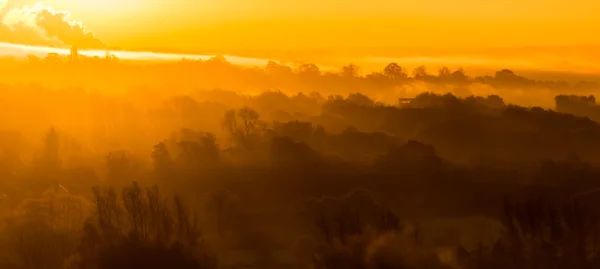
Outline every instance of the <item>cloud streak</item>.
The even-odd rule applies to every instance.
[[[99,49],[105,47],[104,43],[87,30],[81,22],[71,19],[68,11],[58,11],[49,6],[39,3],[33,6],[14,7],[8,0],[0,0],[0,42],[6,42],[19,44],[36,45],[65,46],[76,46],[82,48],[94,48]]]

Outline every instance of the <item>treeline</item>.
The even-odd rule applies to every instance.
[[[441,93],[451,92],[462,97],[492,93],[502,93],[503,97],[520,104],[531,105],[542,96],[550,103],[552,97],[562,92],[589,94],[599,90],[596,81],[566,81],[538,80],[521,76],[510,70],[503,69],[489,75],[481,76],[471,76],[461,68],[454,70],[444,67],[437,70],[428,70],[424,65],[411,70],[391,62],[380,71],[369,73],[361,73],[359,66],[351,64],[343,67],[339,70],[321,70],[316,64],[298,64],[291,66],[270,61],[263,67],[250,67],[232,64],[223,57],[217,56],[207,60],[186,60],[158,63],[120,60],[111,55],[104,58],[83,58],[76,60],[53,54],[45,58],[32,57],[27,61],[10,61],[1,65],[0,79],[5,83],[13,84],[24,83],[39,83],[52,88],[78,87],[101,90],[105,92],[121,91],[142,85],[151,85],[155,87],[168,87],[172,90],[196,88],[209,89],[234,89],[238,92],[249,93],[257,93],[269,89],[281,90],[287,93],[308,92],[315,91],[325,95],[336,94],[345,95],[352,92],[360,92],[378,100],[388,102],[400,95],[411,97],[425,90]],[[520,91],[528,91],[526,96]]]
[[[600,125],[591,119],[539,108],[509,105],[499,95],[461,98],[448,94],[424,93],[393,105],[382,104],[361,93],[325,98],[317,94],[287,96],[280,92],[268,92],[251,97],[223,91],[206,91],[172,99],[160,108],[145,110],[128,107],[127,113],[113,113],[124,104],[96,108],[106,117],[97,133],[127,134],[130,139],[108,146],[109,139],[87,151],[88,143],[58,126],[46,131],[39,147],[29,146],[17,132],[3,132],[0,166],[3,215],[7,220],[0,228],[1,268],[237,268],[247,266],[258,268],[453,268],[592,268],[597,264],[598,214],[594,192],[600,188],[598,166]],[[484,236],[472,230],[436,235],[435,231],[448,228],[436,221],[442,218],[460,218],[483,216],[489,221],[478,229],[499,225]],[[130,148],[147,147],[147,152],[127,149],[128,141],[150,140]],[[557,97],[557,108],[562,108],[562,97]],[[30,147],[35,149],[31,155],[22,154]],[[155,122],[152,128],[139,122]],[[58,94],[48,91],[41,98]],[[467,227],[472,220],[460,224]]]
[[[314,95],[287,96],[281,93],[271,92],[251,98],[220,91],[203,93],[202,98],[239,102],[240,107],[212,115],[222,131],[219,135],[199,129],[184,128],[154,142],[147,157],[127,150],[110,151],[106,154],[73,150],[74,139],[57,128],[47,132],[38,151],[32,159],[22,158],[17,136],[5,135],[1,163],[4,214],[7,220],[2,228],[3,268],[206,268],[252,266],[259,268],[304,267],[327,268],[483,268],[508,266],[514,268],[591,268],[596,264],[598,221],[594,195],[600,173],[595,163],[600,149],[597,140],[600,125],[589,119],[543,109],[507,105],[500,96],[458,98],[450,94],[442,95],[426,93],[392,106],[379,103],[362,94],[324,98]],[[484,216],[499,223],[504,232],[497,231],[493,240],[480,246],[463,246],[463,240],[482,241],[471,231],[441,239],[423,226],[440,217],[459,217]],[[189,97],[178,103],[191,126],[207,106]],[[317,111],[314,115],[293,113],[295,107]]]

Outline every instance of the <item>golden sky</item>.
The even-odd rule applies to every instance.
[[[384,0],[48,0],[42,1],[8,0],[9,5],[17,8],[41,2],[56,11],[66,10],[70,12],[69,20],[77,20],[99,40],[111,47],[130,48],[156,47],[174,49],[197,50],[220,48],[228,49],[271,48],[293,49],[377,46],[397,47],[406,46],[429,46],[438,47],[463,46],[579,45],[600,45],[600,37],[596,30],[600,22],[600,1],[596,0]]]

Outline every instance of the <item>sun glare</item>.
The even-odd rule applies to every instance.
[[[101,10],[109,10],[116,11],[123,10],[140,9],[145,6],[145,1],[139,0],[118,1],[116,0],[83,0],[85,1],[78,1],[90,9]]]
[[[135,10],[143,10],[153,1],[133,0],[122,1],[114,0],[48,0],[43,2],[58,9],[68,10],[72,12],[86,17],[105,16],[110,16],[117,13],[131,12]]]

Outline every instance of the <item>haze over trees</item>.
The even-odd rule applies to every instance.
[[[348,65],[335,72],[323,71],[311,63],[292,67],[272,62],[263,68],[239,67],[218,56],[208,61],[184,60],[172,63],[144,63],[125,61],[113,57],[69,59],[55,54],[43,59],[32,57],[26,62],[2,62],[0,73],[0,212],[0,268],[19,269],[220,268],[415,268],[524,268],[597,268],[600,220],[597,195],[600,185],[600,116],[595,96],[598,86],[592,81],[575,83],[530,79],[505,69],[488,76],[470,77],[465,69],[428,70],[424,65],[411,71],[393,62],[374,74],[362,74],[358,65]]]

